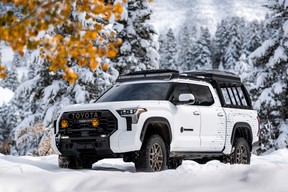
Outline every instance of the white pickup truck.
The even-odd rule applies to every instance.
[[[259,124],[256,111],[252,109],[251,101],[247,92],[239,77],[231,73],[219,71],[190,71],[181,73],[171,70],[156,70],[154,71],[145,71],[132,73],[119,77],[115,85],[100,97],[95,103],[71,105],[63,109],[54,123],[54,130],[53,147],[59,155],[59,166],[64,168],[91,168],[93,163],[104,158],[123,158],[125,162],[134,162],[137,171],[159,171],[169,168],[176,169],[186,159],[204,162],[214,158],[224,162],[250,164],[252,144],[258,141],[258,132]]]

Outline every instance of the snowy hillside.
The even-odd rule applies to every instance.
[[[77,170],[59,169],[57,165],[57,156],[37,157],[17,157],[0,155],[0,192],[18,192],[22,191],[37,192],[59,192],[67,191],[71,192],[108,191],[121,191],[125,192],[134,191],[144,192],[161,191],[166,192],[185,191],[189,192],[193,191],[202,192],[226,192],[230,191],[237,192],[249,191],[256,192],[266,192],[270,191],[281,192],[287,192],[287,185],[286,179],[288,176],[288,150],[284,149],[265,156],[252,156],[251,165],[235,165],[223,164],[217,161],[212,161],[202,165],[198,164],[193,161],[184,161],[183,165],[176,170],[171,170],[155,173],[135,173],[133,164],[125,163],[118,159],[114,160],[103,160],[93,165],[93,170]]]
[[[217,25],[222,19],[226,17],[230,17],[234,16],[243,17],[248,20],[263,20],[268,10],[262,6],[265,1],[263,0],[221,0],[154,0],[152,4],[153,12],[152,19],[152,23],[160,33],[167,30],[167,28],[171,28],[177,32],[179,27],[181,26],[186,19],[192,24],[197,26],[201,26],[208,27],[212,33],[214,33]]]

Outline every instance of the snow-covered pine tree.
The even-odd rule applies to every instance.
[[[5,79],[1,80],[0,85],[1,87],[11,89],[9,90],[15,91],[19,85],[18,76],[18,75],[17,71],[15,67],[10,67],[12,68],[7,71],[7,77]]]
[[[40,67],[39,64],[39,57],[37,61],[36,59],[37,57],[32,60],[34,61],[29,62],[28,67],[28,71],[27,78],[28,80],[33,79],[36,75],[38,66],[39,67]],[[32,58],[32,55],[31,56]]]
[[[262,20],[260,24],[261,26],[261,37],[263,40],[267,40],[271,38],[275,32],[276,30],[273,28],[268,26],[271,24],[269,24],[269,20],[271,16],[268,12],[265,16],[265,20],[263,22]]]
[[[241,19],[236,17],[232,17],[230,23],[231,21],[231,26],[228,38],[229,39],[229,43],[224,56],[223,68],[226,70],[233,70],[235,67],[236,62],[238,61],[240,57],[240,53],[242,45],[242,35],[243,30],[242,21]]]
[[[264,69],[257,74],[256,87],[253,91],[254,95],[255,107],[259,110],[259,114],[261,118],[261,127],[263,135],[262,136],[262,150],[265,151],[272,147],[275,149],[287,147],[288,137],[288,108],[287,110],[288,102],[288,82],[287,78],[288,66],[287,62],[288,60],[288,29],[287,25],[288,21],[288,1],[269,0],[266,6],[272,11],[271,18],[267,19],[268,26],[274,29],[275,33],[258,48],[250,56],[256,63],[264,65]]]
[[[118,37],[122,39],[123,41],[122,45],[118,54],[116,58],[112,59],[115,67],[119,72],[121,74],[137,71],[153,69],[159,69],[159,64],[158,43],[154,36],[156,33],[156,31],[152,25],[145,22],[150,19],[150,16],[152,12],[151,8],[147,0],[129,0],[126,7],[127,13],[127,17],[121,20],[116,22],[114,28],[118,34]]]
[[[18,125],[20,121],[19,117],[19,113],[16,107],[8,103],[7,105],[5,104],[1,106],[0,111],[0,131],[1,135],[0,140],[0,146],[2,146],[2,148],[0,148],[0,153],[9,153],[10,151],[11,150],[7,148],[11,143],[10,134],[11,130]]]
[[[171,28],[167,32],[165,40],[163,43],[162,48],[160,55],[161,55],[160,64],[160,68],[165,69],[171,69],[178,70],[178,67],[176,62],[177,50],[177,44],[176,39],[173,32]]]
[[[244,83],[248,91],[250,91],[250,89],[254,87],[255,83],[255,77],[254,75],[255,71],[253,70],[253,66],[251,62],[246,56],[247,55],[243,53],[240,57],[239,59],[240,60],[236,62],[235,67],[232,71],[241,78],[242,83]]]
[[[195,59],[193,63],[192,70],[207,70],[212,69],[212,63],[211,44],[211,35],[208,29],[209,28],[202,28],[201,26],[201,32],[199,40],[196,42],[193,53]]]
[[[165,50],[166,42],[166,35],[164,34],[160,34],[158,38],[159,50],[158,48],[159,58],[159,68],[163,68],[161,66],[163,65],[166,52],[165,54],[165,52],[166,48]]]
[[[259,47],[260,47],[263,42],[262,36],[261,23],[255,20],[247,24],[246,29],[244,33],[243,43],[241,53],[246,55],[247,56],[248,56]]]
[[[19,54],[20,53],[16,51],[13,56],[13,58],[12,65],[17,68],[17,67],[21,67],[24,66],[25,60],[24,62],[24,58]]]
[[[5,140],[6,140],[7,136],[6,137],[6,132],[8,125],[8,111],[9,113],[8,109],[7,111],[8,107],[5,103],[0,107],[0,153],[5,153],[3,148]]]
[[[213,40],[213,51],[214,49],[213,56],[213,68],[219,68],[219,66],[223,66],[224,59],[224,55],[228,46],[229,42],[229,38],[228,40],[229,34],[228,21],[225,19],[223,19],[220,24],[217,25],[217,27],[214,39]]]
[[[179,70],[182,71],[191,70],[191,65],[192,65],[194,60],[193,53],[193,48],[195,44],[197,37],[197,30],[195,26],[193,26],[191,31],[189,30],[188,25],[184,24],[179,33],[179,47],[178,62]]]

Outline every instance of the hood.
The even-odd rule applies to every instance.
[[[76,111],[95,110],[114,110],[114,111],[119,109],[134,108],[138,107],[139,108],[151,108],[156,107],[161,104],[166,103],[171,103],[168,101],[123,101],[119,102],[104,102],[98,103],[80,104],[76,104],[67,106],[61,111],[64,112]]]

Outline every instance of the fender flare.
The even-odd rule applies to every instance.
[[[241,132],[245,135],[245,132],[247,133],[248,133],[248,138],[247,143],[248,141],[249,145],[252,145],[253,137],[251,126],[246,122],[238,122],[234,125],[231,137],[231,141],[230,141],[232,146],[233,146],[235,138],[235,135],[238,129]],[[243,128],[245,130],[244,134],[243,132]],[[247,130],[247,132],[245,131]],[[246,137],[245,139],[247,139]]]
[[[166,118],[162,117],[151,117],[147,119],[146,120],[144,124],[141,132],[140,137],[141,142],[143,142],[145,137],[146,132],[148,127],[151,123],[163,123],[167,126],[169,134],[170,144],[172,141],[172,134],[171,127],[169,122]]]

